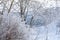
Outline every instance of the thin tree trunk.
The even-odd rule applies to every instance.
[[[28,12],[28,8],[26,8],[27,10],[25,13],[24,17],[24,21],[26,21],[26,19]]]
[[[11,3],[10,7],[8,11],[8,14],[10,12],[13,4],[14,0],[12,0]]]
[[[1,14],[3,15],[3,13],[5,10],[6,5],[7,1],[6,3],[2,2],[4,1],[4,0],[0,2],[4,4]]]
[[[25,12],[28,13],[26,12],[27,6],[27,2],[29,1],[25,0],[19,0],[20,2],[20,15],[23,19],[25,22],[25,15],[26,17]],[[24,1],[25,1],[25,2],[24,3]]]
[[[3,13],[5,10],[6,5],[5,3],[1,14],[3,15]]]
[[[33,15],[30,22],[30,27],[32,27]]]

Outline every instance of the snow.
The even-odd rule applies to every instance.
[[[58,14],[57,13],[60,13],[59,11],[60,11],[60,9],[59,8],[55,10],[54,12],[51,13],[56,13],[55,15],[54,14],[52,14],[52,16],[49,14],[50,16],[47,15],[47,16],[45,16],[43,14],[44,18],[43,17],[37,15],[34,17],[33,21],[35,20],[35,22],[34,23],[38,23],[38,24],[34,24],[34,25],[32,25],[32,27],[30,27],[29,23],[25,24],[25,21],[22,21],[22,18],[20,16],[19,12],[10,12],[8,15],[7,11],[4,12],[4,15],[0,15],[0,35],[2,35],[2,36],[0,36],[0,37],[2,37],[2,40],[5,40],[5,38],[4,37],[6,36],[4,35],[5,33],[7,34],[8,33],[10,32],[13,33],[13,32],[16,32],[17,35],[18,35],[18,38],[20,38],[19,40],[46,40],[46,37],[47,37],[47,40],[60,40],[60,34],[57,34],[57,26],[56,25],[57,25],[57,23],[60,20],[60,15]],[[32,12],[31,12],[33,9],[32,8],[30,12],[28,12],[27,18],[26,18],[26,22],[30,22],[30,19],[31,19],[32,15],[34,15],[34,14],[32,14]],[[48,9],[48,7],[50,7],[50,3],[47,4],[47,5],[45,5],[47,8]],[[47,25],[45,25],[45,21],[47,21],[48,20],[48,22],[50,21],[50,23],[47,23]],[[54,2],[52,1],[51,5],[52,4],[52,6],[55,6],[55,4],[53,4]],[[15,38],[15,35],[14,34],[11,34],[13,38]],[[50,20],[51,20],[49,17],[51,17],[53,21],[51,22]],[[50,12],[54,10],[51,10]],[[3,20],[1,20],[1,17]],[[55,11],[57,11],[57,13]],[[57,17],[55,17],[57,15]],[[44,18],[46,18],[46,20]],[[50,19],[48,20],[48,18]],[[41,23],[40,25],[39,23]],[[9,29],[11,29],[10,31]],[[49,32],[47,33],[47,31]],[[36,20],[39,19],[39,20]],[[16,39],[13,39],[16,40]],[[53,18],[55,18],[53,19]],[[42,19],[40,20],[40,19]],[[37,21],[39,21],[37,22]],[[40,22],[40,21],[42,21]],[[1,23],[1,22],[3,22]],[[41,24],[43,24],[41,25]],[[40,0],[39,0],[40,1]],[[17,2],[17,1],[16,2]],[[43,1],[42,1],[43,2]],[[15,6],[16,7],[16,6]],[[1,8],[1,7],[0,7]],[[58,10],[58,11],[57,10]],[[49,13],[49,12],[48,13]],[[33,23],[33,22],[32,22]],[[38,22],[39,22],[39,23]],[[9,26],[10,26],[10,27]],[[48,36],[48,37],[47,36]],[[18,40],[18,39],[17,40]]]
[[[23,36],[25,36],[21,39],[19,40],[23,40],[24,37],[26,40],[30,39],[28,40],[34,40],[34,39],[37,40],[46,40],[46,31],[47,31],[45,27],[47,26],[34,27],[30,28],[30,26],[25,24],[25,21],[21,22],[21,19],[18,12],[17,14],[15,13],[10,13],[9,15],[5,14],[3,18],[4,18],[4,20],[6,21],[1,25],[4,25],[4,23],[5,23],[5,26],[7,26],[6,23],[7,22],[9,22],[9,19],[11,24],[10,25],[17,23],[18,24],[17,28],[18,26],[18,32],[21,33],[21,31],[23,35],[24,34]],[[51,24],[47,25],[48,29],[48,40],[57,40],[58,39],[59,40],[58,36],[56,34],[56,21],[53,21]],[[6,30],[5,28],[4,30]],[[19,37],[20,39],[20,36]],[[37,39],[35,39],[35,38],[36,38]]]

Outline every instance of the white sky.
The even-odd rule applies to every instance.
[[[57,7],[55,6],[60,7],[60,1],[57,1],[57,5],[56,6],[56,1],[52,0],[33,0],[35,1],[39,1],[40,3],[44,3],[44,7],[46,8]]]

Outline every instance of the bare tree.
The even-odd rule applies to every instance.
[[[30,0],[19,0],[20,4],[20,14],[24,21],[25,15],[25,11],[27,15],[27,11],[26,10]]]
[[[13,4],[14,0],[12,0],[10,6],[9,10],[8,8],[8,14],[10,12]]]
[[[2,0],[1,4],[2,2],[3,4],[3,8],[1,14],[3,15],[4,10],[5,12],[6,5],[8,1],[9,0]]]

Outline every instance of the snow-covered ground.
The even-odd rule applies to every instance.
[[[60,35],[56,34],[57,30],[56,24],[57,24],[58,19],[52,22],[48,25],[44,26],[38,26],[40,27],[35,26],[34,28],[34,25],[31,29],[30,26],[25,24],[25,21],[21,22],[21,19],[19,15],[20,14],[13,13],[6,15],[6,13],[3,17],[4,19],[3,22],[2,26],[3,25],[2,27],[8,26],[10,22],[10,25],[12,25],[16,23],[17,23],[17,26],[16,26],[18,30],[19,33],[21,33],[22,31],[23,37],[21,36],[18,37],[20,38],[21,37],[23,38],[19,40],[21,40],[25,39],[26,40],[46,40],[46,36],[47,38],[49,40],[59,40],[59,36]],[[4,32],[8,29],[4,28],[5,31]],[[47,32],[48,30],[48,34]],[[6,25],[6,23],[7,23],[7,24]],[[1,27],[1,26],[0,25],[0,27]],[[49,28],[46,28],[47,27]],[[2,29],[1,28],[1,30],[2,30]],[[49,37],[47,37],[47,36],[48,36]]]
[[[58,19],[52,22],[48,25],[47,26],[40,26],[40,27],[37,27],[37,26],[36,27],[33,27],[31,28],[29,27],[30,26],[25,24],[25,22],[20,22],[20,17],[18,16],[17,15],[19,15],[18,13],[17,15],[15,14],[13,15],[13,13],[12,13],[10,18],[12,17],[12,21],[14,23],[15,21],[17,21],[17,23],[19,23],[18,31],[20,32],[22,31],[22,33],[24,33],[23,37],[24,36],[22,39],[23,40],[23,38],[26,38],[26,40],[30,39],[29,40],[46,40],[46,36],[48,40],[59,40],[59,37],[58,34],[56,34],[57,33],[57,27],[56,26],[57,25],[57,21],[60,20]],[[45,28],[48,27],[48,29]],[[47,33],[48,30],[48,33]],[[17,19],[18,19],[18,20]],[[14,22],[13,21],[14,21]],[[48,37],[47,37],[48,36]]]

